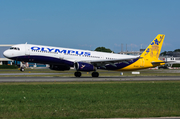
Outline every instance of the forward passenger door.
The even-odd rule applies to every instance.
[[[30,47],[26,42],[25,47],[25,55],[30,55]]]

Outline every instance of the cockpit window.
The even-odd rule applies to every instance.
[[[20,50],[20,48],[16,47],[12,47],[9,49],[14,50]]]

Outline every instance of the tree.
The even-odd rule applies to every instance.
[[[159,55],[164,56],[166,55],[166,51],[163,52]]]
[[[106,52],[112,53],[113,51],[107,48],[103,47],[97,47],[95,50],[95,51]]]
[[[174,52],[180,52],[180,49],[175,49]]]

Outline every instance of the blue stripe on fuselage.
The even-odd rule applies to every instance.
[[[36,56],[22,56],[10,58],[18,61],[32,62],[36,63],[49,64],[54,64],[58,65],[63,64],[69,65],[71,67],[75,66],[74,65],[74,63],[69,61],[56,58],[52,57],[42,56],[38,56],[34,55]]]
[[[10,58],[18,61],[32,62],[36,63],[49,64],[54,64],[58,65],[63,64],[67,65],[71,67],[74,67],[74,62],[69,61],[62,59],[55,58],[53,57],[43,56],[39,56],[33,55],[35,56],[22,56]],[[117,70],[128,66],[129,65],[130,65],[137,61],[139,59],[134,59],[130,61],[128,61],[129,64],[122,62],[116,63],[114,64],[118,67],[115,67],[111,65],[106,65],[105,68],[106,66],[106,70]],[[102,67],[97,67],[97,69],[105,69]]]

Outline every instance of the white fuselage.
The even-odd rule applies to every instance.
[[[52,61],[54,60],[48,60],[44,62],[43,58],[53,58],[63,60],[70,62],[80,62],[78,61],[84,62],[101,61],[106,61],[118,59],[137,58],[137,56],[123,55],[119,54],[107,53],[93,51],[74,49],[58,47],[44,46],[40,45],[26,44],[18,44],[20,45],[16,45],[12,46],[12,48],[7,50],[4,52],[4,56],[11,59],[18,59],[22,61],[24,59],[26,62],[27,58],[29,62],[36,62],[41,63],[39,59],[37,60],[36,61],[36,56],[39,56],[37,57],[42,58],[43,63],[51,64],[56,63]],[[26,58],[24,57],[28,57]],[[29,60],[28,58],[29,57]]]

